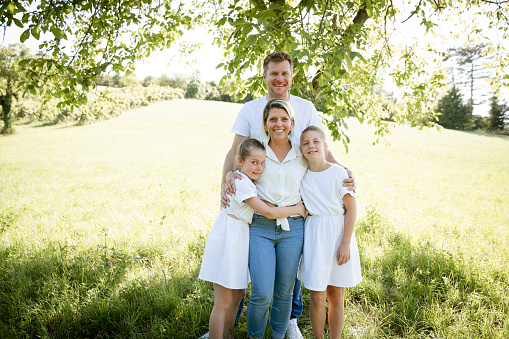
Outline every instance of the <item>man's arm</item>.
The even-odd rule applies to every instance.
[[[353,172],[340,162],[338,158],[334,155],[330,149],[327,152],[326,156],[326,160],[330,163],[334,163],[346,169],[347,172],[350,178],[344,179],[343,184],[345,187],[349,187],[349,190],[353,190],[355,192],[356,187],[355,184],[355,178],[353,174]]]
[[[344,187],[349,187],[349,190],[355,191],[356,186],[355,185],[355,179],[352,171],[342,164],[339,160],[333,153],[329,148],[326,155],[326,159],[329,163],[333,163],[345,168],[350,178],[345,179],[343,183]],[[311,102],[309,107],[310,113],[310,117],[308,121],[308,126],[313,125],[321,128],[327,136],[327,133],[321,121],[320,117],[316,108]]]
[[[230,150],[226,154],[224,162],[223,167],[221,182],[221,206],[225,207],[229,206],[229,199],[225,193],[234,193],[235,189],[233,181],[227,183],[226,178],[227,174],[235,169],[236,154],[238,147],[247,137],[235,134]]]
[[[226,176],[228,172],[233,171],[235,167],[236,157],[236,153],[239,146],[247,137],[241,136],[242,135],[235,134],[231,147],[227,154],[226,154],[223,166],[221,186],[225,183],[226,183]]]
[[[346,168],[346,166],[342,164],[339,160],[333,153],[330,149],[328,151],[327,149],[326,160],[327,162],[336,164],[342,167]]]

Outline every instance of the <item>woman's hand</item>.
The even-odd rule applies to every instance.
[[[349,187],[349,190],[355,192],[356,187],[355,184],[355,178],[352,171],[349,169],[345,167],[345,171],[346,170],[349,177],[349,178],[343,180],[343,186],[345,187]]]
[[[296,214],[298,214],[305,218],[308,214],[308,212],[304,205],[303,201],[301,201],[295,205],[297,206],[295,207],[299,208],[299,212]]]
[[[241,180],[243,178],[240,174],[229,171],[226,176],[226,180],[225,182],[221,187],[221,204],[222,208],[230,207],[229,206],[229,202],[230,200],[227,195],[231,195],[235,194],[235,180],[236,178]]]
[[[350,260],[350,244],[346,244],[342,242],[339,247],[337,251],[337,255],[336,256],[338,265],[342,265],[346,263]]]

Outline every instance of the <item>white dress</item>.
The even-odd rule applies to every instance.
[[[320,172],[307,171],[302,181],[300,190],[302,198],[311,216],[306,217],[303,255],[300,264],[298,276],[307,289],[315,291],[325,291],[328,285],[339,287],[352,287],[361,282],[361,273],[359,253],[354,233],[352,235],[350,246],[350,260],[341,266],[337,264],[336,256],[337,250],[342,240],[344,228],[344,213],[342,197],[346,194],[351,194],[354,198],[356,194],[343,186],[343,180],[349,177],[345,169],[337,165],[333,165],[324,171]]]
[[[249,225],[252,221],[253,209],[243,201],[250,198],[257,196],[256,187],[250,179],[244,174],[237,172],[242,175],[243,180],[235,179],[236,194],[230,197],[230,206],[222,210],[216,220],[210,232],[206,245],[199,275],[200,279],[216,283],[224,287],[231,289],[246,289],[249,282],[248,262],[249,246]],[[228,214],[234,215],[241,220],[231,218]]]

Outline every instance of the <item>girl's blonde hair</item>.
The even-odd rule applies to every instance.
[[[310,125],[312,126],[309,126],[302,131],[300,140],[302,145],[302,143],[303,137],[305,133],[312,131],[313,131],[317,132],[324,143],[327,143],[326,138],[324,131],[320,128],[316,126]]]
[[[261,142],[256,139],[250,138],[243,140],[243,142],[239,145],[237,152],[238,157],[244,162],[252,153],[253,150],[257,149],[265,151],[265,147]]]
[[[324,131],[320,128],[316,126],[310,125],[312,126],[309,126],[302,131],[300,141],[300,145],[302,145],[302,141],[305,134],[312,131],[317,132],[325,145],[327,145],[326,137]],[[328,149],[326,150],[325,151],[325,156],[327,156]]]

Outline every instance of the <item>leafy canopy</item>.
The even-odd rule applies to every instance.
[[[0,4],[0,24],[5,27],[16,25],[23,28],[22,42],[31,36],[40,40],[40,57],[22,62],[28,67],[28,80],[23,84],[30,92],[41,92],[60,99],[62,105],[80,105],[86,102],[85,92],[94,87],[96,78],[105,71],[132,73],[135,61],[150,55],[151,51],[168,47],[187,29],[196,24],[210,25],[218,43],[225,51],[224,62],[219,65],[229,74],[221,81],[235,80],[237,95],[241,98],[248,92],[258,95],[265,94],[265,88],[259,72],[264,55],[276,50],[288,51],[295,59],[294,78],[291,93],[312,100],[324,113],[327,124],[335,139],[341,139],[347,145],[345,117],[353,115],[377,126],[376,134],[381,137],[390,131],[386,119],[421,127],[433,125],[434,103],[440,91],[444,91],[445,70],[435,67],[446,55],[428,42],[396,43],[392,37],[397,30],[409,29],[401,24],[412,17],[429,36],[440,33],[439,22],[453,16],[460,19],[461,25],[455,29],[470,41],[483,40],[497,53],[490,64],[495,70],[491,83],[494,88],[509,85],[508,58],[500,42],[508,38],[509,20],[509,2],[481,0],[422,0],[418,2],[407,0],[396,1],[378,0],[337,1],[325,0],[199,0],[188,2],[165,0],[110,0],[106,1],[17,0]],[[382,87],[387,78],[397,87],[397,101],[389,104],[374,89]],[[498,31],[498,40],[488,39],[487,30]]]
[[[428,43],[400,44],[390,38],[400,23],[410,17],[418,21],[425,32],[431,35],[436,34],[439,21],[450,15],[461,16],[470,11],[483,8],[475,15],[483,19],[486,27],[501,29],[501,38],[506,38],[509,25],[506,14],[509,8],[506,1],[494,6],[482,1],[449,1],[423,0],[418,2],[373,0],[354,1],[266,0],[232,0],[216,2],[210,21],[219,28],[215,30],[217,43],[226,50],[224,63],[220,64],[228,73],[223,80],[234,79],[242,94],[249,92],[261,95],[266,93],[260,73],[263,56],[275,50],[285,50],[295,58],[294,77],[291,93],[310,99],[323,110],[329,128],[335,139],[342,139],[346,146],[347,142],[345,118],[353,114],[361,121],[375,124],[378,128],[376,134],[383,137],[389,130],[389,125],[384,120],[390,118],[400,123],[407,122],[420,127],[434,125],[434,104],[439,92],[444,90],[445,71],[434,67],[431,71],[429,66],[440,62],[445,55]],[[373,91],[382,86],[387,78],[397,86],[399,94],[398,103],[390,105]],[[481,36],[485,33],[478,26],[469,31],[466,24],[457,31],[467,31],[472,38],[476,35]],[[499,73],[495,81],[500,86],[508,83],[507,79]],[[498,58],[499,71],[507,66],[508,60]],[[246,77],[254,72],[259,74]],[[404,11],[410,14],[403,16]]]
[[[87,103],[86,93],[95,87],[97,78],[101,73],[109,71],[124,72],[128,75],[134,70],[134,62],[149,56],[152,51],[168,47],[187,29],[191,28],[195,20],[181,2],[169,0],[110,0],[106,1],[28,0],[16,0],[0,4],[0,24],[5,27],[16,25],[24,29],[20,39],[22,43],[31,36],[40,41],[38,57],[24,60],[21,64],[28,67],[27,80],[23,85],[28,90],[34,94],[38,92],[61,100],[61,106],[78,106]]]

